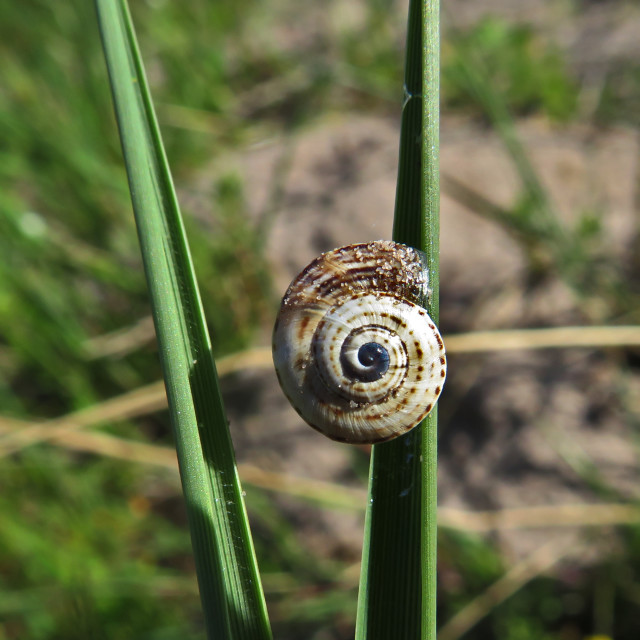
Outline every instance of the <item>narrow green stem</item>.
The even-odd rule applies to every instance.
[[[431,297],[426,307],[434,322],[439,322],[439,248],[440,214],[439,132],[440,128],[440,5],[439,0],[424,0],[423,27],[423,68],[422,81],[423,107],[422,130],[423,134],[422,155],[422,171],[423,177],[422,204],[424,227],[421,249],[425,252],[430,276]],[[423,609],[421,638],[436,640],[437,557],[437,470],[438,410],[437,406],[423,423],[422,470],[423,496],[421,504],[421,523],[423,528],[421,540],[421,556],[423,571],[422,605]]]
[[[123,150],[154,319],[181,475],[208,638],[218,640],[269,640],[271,635],[232,447],[204,316],[185,233],[126,0],[95,0]]]
[[[436,640],[437,444],[437,409],[421,425],[405,436],[373,447],[356,632],[356,640],[403,638],[407,640]],[[438,320],[439,274],[439,0],[411,0],[409,10],[405,88],[405,98],[403,106],[398,181],[393,236],[395,240],[421,249],[427,256],[431,294],[424,304],[432,318]]]

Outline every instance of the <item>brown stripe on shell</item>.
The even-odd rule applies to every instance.
[[[387,241],[378,241],[371,243],[352,245],[323,254],[306,267],[291,285],[284,296],[283,304],[290,305],[305,301],[313,304],[319,295],[324,303],[333,304],[341,297],[350,293],[378,291],[392,293],[396,296],[419,304],[428,292],[428,277],[424,267],[423,259],[417,250]],[[376,285],[372,286],[374,280]]]
[[[310,317],[305,315],[301,320],[298,329],[298,335],[301,340],[303,336],[311,319]]]

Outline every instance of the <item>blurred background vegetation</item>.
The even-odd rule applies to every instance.
[[[161,373],[150,330],[147,294],[93,6],[80,0],[61,3],[32,0],[0,4],[0,209],[0,640],[98,638],[202,638],[201,614],[178,480],[170,461],[133,462],[106,445],[125,442],[171,446],[171,432],[165,412],[156,407],[135,418],[118,402],[111,414],[102,403],[160,380]],[[274,285],[267,242],[282,185],[275,172],[269,202],[257,218],[248,211],[249,184],[232,168],[206,177],[206,168],[275,137],[290,139],[338,113],[399,121],[406,3],[390,0],[312,2],[233,0],[177,2],[149,0],[131,6],[174,178],[177,185],[217,357],[265,343],[281,293]],[[574,59],[537,22],[500,12],[500,3],[475,3],[476,18],[457,21],[458,3],[444,3],[443,120],[496,131],[524,188],[511,208],[496,207],[452,179],[445,189],[515,238],[525,260],[528,287],[555,277],[575,295],[580,320],[596,323],[638,324],[638,235],[630,236],[625,260],[607,250],[597,203],[561,226],[542,183],[513,137],[514,120],[533,119],[551,128],[582,127],[592,131],[622,130],[636,137],[640,100],[640,62],[613,56],[597,68]],[[616,542],[557,573],[537,571],[507,598],[486,590],[510,570],[500,537],[443,530],[440,548],[442,571],[440,603],[441,624],[474,600],[484,612],[465,637],[570,640],[599,635],[624,640],[638,637],[640,526],[627,525],[607,531]],[[353,557],[318,556],[295,528],[309,510],[327,508],[299,501],[298,517],[281,508],[274,492],[252,486],[247,498],[276,637],[327,640],[353,637],[358,571]],[[631,431],[626,445],[637,454],[638,412],[633,397],[640,359],[631,348],[606,360],[623,372],[614,406]],[[630,2],[536,2],[541,11],[559,12],[567,25],[592,10],[594,22],[638,17]],[[60,428],[65,422],[50,422],[69,414],[113,439],[84,444],[68,434],[53,441],[17,441],[15,435],[35,427]],[[634,496],[598,476],[598,469],[583,464],[578,475],[601,500],[630,500]],[[354,486],[366,487],[367,451],[359,450],[351,460]],[[443,415],[465,415],[465,392],[443,397]],[[447,323],[447,295],[455,309],[456,299],[443,280],[443,323]],[[475,328],[459,314],[444,330]]]

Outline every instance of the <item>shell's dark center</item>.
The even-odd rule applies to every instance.
[[[367,381],[371,381],[378,380],[388,371],[390,363],[390,357],[388,351],[381,345],[374,342],[364,344],[360,347],[357,354],[359,363],[365,367],[365,371],[362,372],[360,377]]]

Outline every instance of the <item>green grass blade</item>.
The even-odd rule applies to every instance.
[[[541,183],[524,147],[519,138],[515,122],[511,114],[504,95],[494,87],[490,72],[477,52],[465,50],[465,55],[460,56],[453,70],[457,75],[460,85],[464,87],[471,98],[477,102],[497,131],[506,149],[520,178],[528,199],[537,211],[537,222],[540,232],[551,234],[560,234],[561,232],[546,191]],[[460,33],[452,28],[450,37],[453,43],[460,42]]]
[[[231,442],[218,385],[217,376],[183,225],[126,2],[122,0],[96,0],[99,21],[151,300],[177,449],[208,636],[217,639],[269,639],[271,635]]]
[[[437,408],[420,426],[397,440],[373,446],[356,633],[356,640],[401,638],[405,640],[436,640],[436,604]],[[403,109],[398,182],[393,236],[395,240],[421,249],[427,256],[432,296],[424,305],[433,319],[438,321],[439,242],[439,0],[410,0],[405,78],[406,97]]]

